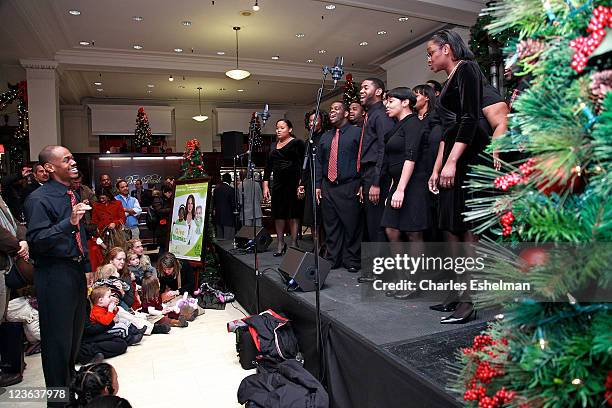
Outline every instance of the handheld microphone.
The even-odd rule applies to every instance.
[[[267,105],[266,103],[263,112],[257,114],[261,115],[260,116],[262,120],[262,127],[265,126],[266,121],[270,118],[269,107],[268,103]]]
[[[343,66],[343,57],[341,56],[337,56],[335,60],[334,66],[331,68],[331,72],[332,78],[334,81],[334,90],[337,84],[337,81],[341,79],[344,73]]]

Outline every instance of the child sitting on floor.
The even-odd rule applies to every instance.
[[[127,254],[128,266],[128,270],[133,273],[137,284],[142,286],[142,279],[145,273],[149,273],[155,276],[156,272],[155,269],[150,265],[142,264],[140,258],[136,252],[130,250]]]
[[[169,324],[174,327],[187,327],[188,323],[186,318],[175,311],[171,308],[162,304],[160,292],[160,283],[158,277],[148,273],[144,275],[142,282],[142,312],[147,313],[153,316],[157,316],[164,315],[158,322]]]
[[[124,338],[129,346],[140,342],[146,330],[146,326],[138,329],[127,320],[123,318],[118,317],[119,310],[116,299],[112,294],[111,289],[105,286],[99,286],[92,290],[90,298],[92,306],[90,316],[91,322],[100,324],[109,327],[107,333]]]

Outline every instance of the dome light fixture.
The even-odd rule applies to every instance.
[[[238,35],[238,31],[242,28],[238,27],[232,27],[236,34],[236,69],[228,70],[225,74],[230,78],[237,80],[241,80],[247,78],[251,75],[249,71],[239,69],[239,58]]]
[[[260,6],[258,4],[258,0],[256,0],[254,5],[252,6],[252,10],[256,12],[260,10]]]
[[[198,122],[202,122],[207,120],[208,118],[208,116],[204,115],[202,115],[201,106],[201,93],[202,87],[198,87],[198,91],[199,111],[199,115],[193,116],[192,119]]]
[[[170,82],[173,82],[174,80],[173,76],[171,74],[168,79]]]

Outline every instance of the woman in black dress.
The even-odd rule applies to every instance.
[[[280,119],[276,124],[277,142],[270,153],[264,174],[263,189],[264,200],[272,200],[272,216],[275,221],[275,227],[277,235],[277,251],[272,255],[280,256],[285,253],[287,246],[284,241],[284,233],[286,221],[289,222],[293,247],[297,245],[298,222],[301,215],[302,205],[297,196],[297,190],[301,174],[301,170],[304,153],[304,142],[295,138],[292,133],[293,129],[292,123],[286,119]],[[270,191],[270,175],[274,174],[272,186],[272,191]]]
[[[483,152],[490,140],[489,134],[478,125],[482,104],[484,78],[477,63],[473,61],[474,56],[457,33],[451,30],[440,30],[433,35],[427,45],[428,64],[434,72],[445,71],[449,76],[440,95],[440,105],[456,115],[455,123],[445,129],[431,177],[428,183],[430,191],[440,196],[439,228],[444,231],[447,242],[477,242],[477,236],[470,231],[471,223],[464,221],[464,214],[467,210],[466,200],[473,197],[465,186],[469,179],[468,172],[469,166],[480,163],[479,154]],[[462,323],[469,320],[474,311],[472,301],[463,301],[455,305],[453,315],[441,319],[441,323]]]
[[[312,186],[310,178],[310,166],[307,166],[306,169],[302,169],[302,174],[297,193],[300,200],[304,200],[304,211],[302,221],[303,225],[312,227],[314,223],[314,216],[312,194]],[[320,111],[316,126],[312,136],[314,146],[318,146],[322,135],[328,130],[332,128],[327,111]],[[320,205],[316,205],[316,211],[318,227],[319,242],[325,243],[325,238]],[[305,128],[309,133],[315,122],[315,110],[306,113],[305,118]],[[324,253],[324,244],[321,246],[321,253]]]
[[[423,138],[422,125],[415,110],[417,99],[414,93],[408,87],[398,87],[387,92],[386,107],[387,116],[394,118],[398,121],[392,130],[385,135],[385,145],[384,168],[392,180],[392,184],[384,211],[381,223],[390,242],[401,242],[404,233],[408,242],[423,242],[423,231],[429,227],[430,220],[427,181],[430,174],[425,153],[426,142]]]

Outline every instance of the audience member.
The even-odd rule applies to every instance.
[[[110,288],[106,286],[98,286],[92,290],[90,295],[91,309],[89,316],[91,324],[100,324],[107,327],[106,333],[125,339],[129,346],[140,342],[146,330],[146,326],[141,329],[136,329],[129,321],[118,316],[119,310],[114,296],[113,296]]]
[[[157,264],[157,269],[161,287],[162,299],[165,301],[174,297],[187,291],[189,295],[192,295],[195,289],[195,283],[192,269],[188,262],[180,262],[173,253],[167,252],[158,259]],[[173,293],[173,297],[169,292],[165,297],[166,292],[171,291],[177,291],[180,293]]]
[[[188,325],[187,319],[169,307],[164,307],[160,290],[160,282],[158,278],[152,274],[148,274],[143,277],[142,290],[143,295],[142,300],[142,312],[155,316],[162,316],[160,320],[157,323],[170,325],[172,327],[187,327]]]
[[[146,267],[141,265],[140,258],[136,253],[130,250],[127,254],[128,268],[129,271],[134,277],[136,284],[141,285],[142,283],[142,279],[145,273],[148,273],[152,275],[156,276],[156,270],[150,264]]]
[[[99,396],[95,398],[88,404],[87,403],[87,408],[132,408],[131,404],[125,399],[115,395],[102,395],[104,396]]]
[[[172,203],[172,197],[174,193],[174,189],[172,185],[168,184],[164,184],[162,187],[161,194],[154,197],[152,205],[153,208],[159,218],[158,224],[155,229],[155,235],[159,248],[160,253],[164,252],[168,250],[168,230],[171,219]]]
[[[19,174],[12,175],[8,175],[2,178],[1,189],[2,198],[3,198],[6,204],[17,221],[22,222],[24,221],[23,205],[24,201],[22,197],[23,190],[27,182],[28,177],[32,174],[32,166],[23,165]]]
[[[139,223],[138,218],[142,211],[140,204],[137,199],[129,195],[129,190],[128,183],[123,179],[116,182],[116,187],[119,192],[120,193],[114,197],[121,203],[125,217],[125,227],[131,232],[131,238],[139,238],[140,232],[138,225]]]
[[[28,183],[23,189],[22,196],[22,200],[25,200],[29,194],[30,194],[49,180],[49,175],[41,163],[36,163],[33,168],[33,171],[29,178]]]
[[[99,200],[93,203],[92,222],[97,225],[98,230],[100,233],[106,229],[113,230],[125,223],[125,214],[122,206],[120,202],[116,200],[110,189],[105,187],[97,190],[96,195]]]
[[[135,189],[130,193],[132,197],[136,198],[142,207],[149,207],[152,203],[152,193],[150,184],[148,189],[144,189],[143,184],[141,178],[134,181]]]
[[[95,398],[99,396],[110,395],[116,395],[119,389],[118,378],[117,372],[112,365],[104,362],[95,362],[80,367],[73,380],[70,387],[71,394],[74,394],[75,400],[71,401],[73,406],[84,406],[88,404]]]
[[[144,248],[140,239],[132,239],[127,242],[127,250],[129,251],[131,250],[139,256],[140,264],[143,268],[147,268],[152,265],[151,261],[148,255],[144,254]]]
[[[240,175],[242,181],[240,185],[239,185],[238,198],[240,205],[240,217],[242,225],[249,226],[261,226],[263,216],[261,206],[263,195],[261,187],[257,181],[253,181],[252,173],[247,177],[247,171],[241,170]],[[197,217],[197,210],[196,212],[196,219]]]

